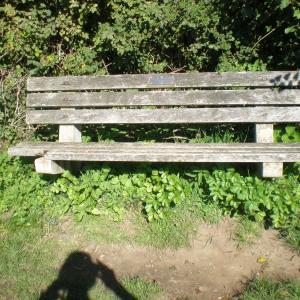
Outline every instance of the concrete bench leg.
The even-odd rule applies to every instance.
[[[273,124],[256,124],[255,127],[256,142],[259,143],[272,143],[274,142],[273,137]],[[283,163],[269,162],[267,163],[262,163],[260,166],[260,172],[262,177],[271,178],[278,177],[282,177],[283,175]]]
[[[62,162],[57,162],[41,157],[42,158],[38,158],[34,161],[36,172],[39,173],[46,174],[50,174],[54,175],[63,173],[65,170],[64,166],[63,166]]]
[[[59,128],[59,142],[81,142],[81,130],[80,126],[72,125],[60,125]]]
[[[82,142],[81,131],[81,126],[79,125],[60,125],[59,128],[59,142],[74,142],[78,143]],[[80,171],[82,163],[79,161],[73,162],[69,161],[65,161],[63,165],[65,170],[68,170],[76,173]]]

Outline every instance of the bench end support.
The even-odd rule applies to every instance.
[[[282,177],[283,175],[283,163],[269,162],[267,163],[262,163],[260,166],[260,173],[263,178],[275,178]],[[273,124],[256,124],[255,127],[256,142],[259,143],[273,143]]]
[[[276,163],[270,162],[268,163],[262,163],[261,166],[261,170],[260,172],[262,177],[267,178],[276,178],[283,177],[283,163]]]
[[[54,175],[63,173],[65,170],[59,163],[45,158],[43,157],[39,158],[36,158],[34,162],[36,171],[37,173],[46,174],[50,174]]]

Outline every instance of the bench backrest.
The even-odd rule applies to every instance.
[[[300,122],[300,72],[292,71],[290,72],[250,72],[202,73],[127,75],[85,76],[46,77],[29,78],[27,85],[28,96],[27,101],[27,124],[99,124],[176,123],[265,123]]]

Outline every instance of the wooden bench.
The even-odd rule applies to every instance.
[[[23,142],[8,150],[10,156],[25,156],[38,157],[35,161],[36,171],[42,173],[57,174],[63,172],[66,167],[63,162],[74,161],[103,161],[152,162],[227,162],[262,163],[262,177],[281,177],[283,170],[283,163],[300,161],[300,143],[288,144],[273,144],[273,123],[300,122],[300,73],[295,71],[289,72],[249,72],[205,73],[126,75],[46,77],[28,78],[27,114],[26,119],[28,124],[59,124],[59,142]],[[217,123],[254,123],[256,131],[256,141],[252,143],[214,144],[164,143],[82,143],[80,124],[156,124],[178,124],[211,123],[213,127]]]

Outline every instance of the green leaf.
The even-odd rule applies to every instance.
[[[283,9],[290,5],[291,4],[291,0],[281,0],[280,7],[282,9]]]
[[[93,208],[91,211],[91,214],[94,215],[101,215],[101,211],[97,208]]]

